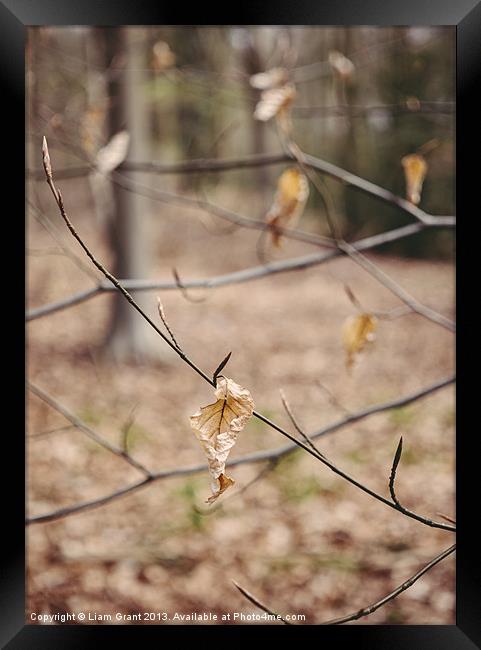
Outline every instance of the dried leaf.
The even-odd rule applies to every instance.
[[[262,72],[255,74],[250,77],[250,85],[254,88],[264,90],[275,88],[286,84],[288,80],[288,71],[284,68],[276,67],[264,72]]]
[[[340,52],[334,50],[329,53],[328,59],[331,66],[336,74],[340,77],[345,80],[350,80],[353,76],[355,71],[355,67],[352,61]]]
[[[160,72],[175,65],[176,58],[169,45],[165,42],[160,40],[155,43],[152,49],[152,67],[156,72]]]
[[[346,353],[346,365],[348,369],[352,367],[356,355],[365,347],[366,343],[373,341],[375,337],[374,332],[377,326],[377,319],[369,313],[363,313],[355,316],[348,317],[344,323],[342,329],[342,337],[343,343]]]
[[[288,111],[296,95],[295,87],[289,83],[281,87],[269,89],[263,91],[259,102],[257,103],[254,114],[255,119],[262,121],[267,121],[276,116],[281,122],[281,126],[288,121]]]
[[[402,158],[401,162],[404,168],[406,183],[406,193],[408,201],[409,201],[416,205],[420,202],[422,187],[427,171],[428,166],[424,157],[418,154],[411,154]]]
[[[129,133],[124,130],[114,135],[105,147],[101,148],[97,154],[95,161],[98,170],[103,173],[108,173],[112,171],[122,163],[125,159],[127,154],[130,138]]]
[[[303,211],[309,195],[309,187],[307,179],[296,167],[286,169],[279,178],[278,183],[278,188],[273,203],[266,216],[267,223],[271,226],[272,240],[275,246],[280,247],[282,238],[278,228],[294,227],[297,223]]]
[[[205,502],[212,503],[230,486],[234,484],[233,479],[225,475],[225,464],[231,449],[236,443],[238,433],[242,430],[253,413],[254,405],[250,392],[230,379],[222,376],[217,378],[217,385],[214,392],[217,399],[215,403],[203,407],[190,418],[191,426],[203,448],[207,458],[211,479],[211,488],[212,494]]]

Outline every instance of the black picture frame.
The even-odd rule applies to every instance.
[[[85,0],[73,3],[62,0],[0,0],[0,61],[2,97],[1,159],[4,166],[4,235],[8,236],[8,252],[12,254],[12,264],[6,263],[3,287],[6,365],[8,384],[5,412],[15,412],[14,423],[4,433],[4,463],[12,470],[2,491],[4,513],[2,567],[0,587],[0,643],[8,649],[84,648],[120,637],[126,643],[143,641],[148,636],[161,641],[167,639],[165,626],[34,626],[25,624],[25,447],[21,419],[24,414],[25,339],[21,335],[24,318],[24,223],[19,215],[20,197],[25,195],[25,150],[20,143],[25,130],[24,109],[25,80],[24,53],[26,27],[32,25],[219,25],[272,24],[313,25],[456,25],[457,39],[457,102],[456,125],[457,168],[457,212],[461,218],[461,227],[458,232],[457,289],[458,334],[456,351],[458,376],[457,405],[457,472],[456,495],[459,530],[456,564],[457,600],[456,626],[329,626],[315,631],[318,641],[342,641],[357,648],[459,650],[481,647],[481,566],[475,529],[477,517],[479,461],[474,447],[478,433],[475,418],[477,379],[469,370],[479,370],[476,357],[480,328],[476,288],[469,287],[469,278],[476,278],[475,266],[479,253],[474,229],[478,222],[480,133],[479,127],[481,75],[481,0],[339,0],[335,2],[282,1],[260,3],[256,6],[239,3],[220,10],[204,4],[184,9],[160,2]],[[195,635],[210,635],[219,641],[234,637],[241,642],[252,630],[257,637],[267,629],[260,626],[195,626]],[[301,628],[268,626],[268,635],[280,630],[294,640]],[[185,628],[177,626],[169,630],[179,636]],[[7,197],[12,199],[7,211]]]

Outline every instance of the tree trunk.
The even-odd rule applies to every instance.
[[[145,62],[142,57],[143,39],[131,28],[111,28],[105,30],[105,49],[107,65],[111,66],[108,85],[108,95],[110,102],[108,113],[108,139],[125,129],[130,133],[129,160],[150,160],[149,133],[149,123],[143,86]],[[144,279],[148,277],[150,256],[148,231],[149,200],[112,183],[113,213],[108,222],[108,233],[111,246],[115,254],[114,273],[118,279]],[[172,356],[165,345],[150,327],[120,294],[115,292],[112,317],[105,347],[106,354],[116,361],[141,363],[151,360],[165,361]],[[150,316],[156,319],[155,299],[150,293],[132,292],[135,299]],[[132,174],[122,171],[122,175],[129,177],[143,184],[148,184],[149,179],[140,174]]]
[[[260,53],[255,40],[255,31],[248,30],[247,34],[246,43],[243,52],[243,61],[245,70],[249,76],[265,70],[262,62]],[[265,151],[265,124],[257,119],[251,119],[251,131],[250,135],[251,143],[250,151],[254,154],[263,154]],[[253,175],[253,182],[260,188],[267,188],[269,175],[266,167],[258,167]],[[259,93],[248,84],[248,92],[253,103],[259,99]]]

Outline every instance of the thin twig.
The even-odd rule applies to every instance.
[[[128,438],[132,427],[135,421],[135,414],[138,405],[136,403],[132,408],[125,422],[122,426],[121,431],[122,448],[125,454],[129,454],[128,442]]]
[[[279,389],[280,394],[282,403],[286,412],[294,427],[297,431],[311,448],[317,453],[321,455],[321,453],[311,439],[300,425],[291,408],[282,389]]]
[[[60,413],[76,427],[86,435],[108,451],[121,458],[133,467],[141,472],[147,477],[151,477],[151,472],[142,464],[134,459],[121,448],[111,443],[102,437],[71,412],[59,402],[52,397],[33,383],[28,380],[27,384],[32,393],[34,394],[56,411]]]
[[[233,580],[232,581],[236,588],[251,602],[269,615],[274,616],[279,620],[281,620],[285,625],[290,625],[292,624],[279,614],[275,613],[264,604],[255,597],[249,592],[242,587]]]
[[[61,252],[69,259],[85,274],[96,282],[98,279],[95,272],[88,266],[67,246],[63,243],[62,238],[56,227],[50,221],[47,216],[42,213],[32,201],[28,200],[28,203],[33,211],[33,216],[45,229],[56,243]]]
[[[450,331],[455,332],[456,328],[454,323],[449,319],[430,308],[422,304],[418,301],[392,279],[379,267],[359,252],[359,249],[344,241],[339,243],[340,247],[352,260],[358,264],[374,277],[379,282],[394,294],[414,312],[441,326]]]
[[[72,424],[70,425],[66,425],[35,433],[29,434],[27,437],[31,439],[38,439],[56,433],[58,433],[75,429],[77,427]]]
[[[456,545],[452,545],[433,559],[425,566],[394,590],[376,602],[353,613],[346,616],[324,622],[322,625],[337,625],[356,620],[362,617],[367,616],[394,599],[400,594],[409,588],[420,578],[437,564],[447,557],[456,550]]]
[[[176,285],[179,289],[182,295],[186,300],[190,302],[197,303],[203,302],[206,300],[206,296],[200,297],[195,298],[190,295],[180,277],[176,268],[172,268],[172,273],[174,277]]]
[[[182,348],[178,343],[172,330],[170,327],[166,318],[162,303],[160,297],[157,297],[158,305],[158,312],[161,320],[168,332],[176,348],[182,352]]]
[[[456,520],[442,513],[436,513],[438,516],[455,525],[456,525]]]
[[[320,380],[316,380],[316,385],[328,396],[328,400],[337,408],[342,411],[350,417],[353,413],[346,407],[342,404],[339,401],[328,387],[323,384]]]
[[[405,581],[401,585],[378,601],[355,612],[345,616],[320,623],[320,625],[338,625],[357,620],[363,617],[371,614],[394,599],[409,588],[426,573],[456,550],[456,545],[452,545],[434,558],[420,570]],[[270,615],[278,616],[270,608],[250,593],[233,581],[235,585],[248,600]],[[290,624],[285,620],[281,617],[285,624]]]

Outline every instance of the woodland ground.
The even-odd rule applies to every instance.
[[[382,505],[339,478],[301,450],[283,460],[276,468],[242,492],[262,466],[239,466],[228,472],[237,482],[210,512],[204,501],[209,494],[208,473],[162,480],[102,507],[50,523],[28,527],[28,612],[42,613],[81,611],[105,614],[146,612],[191,613],[260,612],[233,587],[234,579],[279,613],[305,614],[307,623],[317,623],[349,613],[382,597],[454,541],[451,533],[426,527]],[[342,288],[346,281],[365,306],[386,310],[401,303],[349,259],[338,259],[318,267],[191,295],[208,297],[204,302],[188,303],[178,290],[148,293],[155,316],[157,294],[161,295],[168,320],[184,350],[209,373],[229,351],[234,353],[224,373],[251,391],[257,409],[292,432],[278,394],[282,387],[306,430],[313,431],[351,411],[410,393],[454,372],[453,334],[415,314],[379,324],[376,341],[362,355],[350,374],[346,370],[340,335],[342,323],[354,310]],[[129,435],[129,452],[153,471],[204,463],[203,453],[190,427],[189,416],[212,399],[212,389],[174,355],[152,365],[117,365],[102,358],[100,348],[106,332],[113,296],[109,294],[28,324],[28,372],[30,379],[61,402],[107,439],[117,442],[134,406],[136,416]],[[405,506],[437,520],[440,512],[454,517],[454,390],[452,385],[408,406],[371,417],[320,439],[319,448],[338,465],[387,497],[390,465],[401,434],[405,451],[398,469],[397,492]],[[33,515],[104,495],[140,478],[137,471],[74,429],[28,439],[28,510]],[[152,217],[153,278],[171,279],[174,265],[183,278],[203,277],[256,265],[256,232],[241,230],[220,237],[207,232],[193,212],[160,205]],[[358,624],[454,624],[454,559],[451,555],[401,596]],[[48,233],[32,218],[28,234],[28,303],[34,307],[92,286],[92,282],[65,256],[38,254],[54,245]],[[451,263],[400,259],[368,254],[417,298],[447,316],[454,318],[454,275]],[[69,183],[61,184],[68,212],[91,247],[108,265],[112,257],[99,233],[99,226],[80,199],[69,199]],[[231,457],[284,445],[287,440],[254,418],[240,435]],[[29,393],[27,427],[30,436],[65,424],[64,418]],[[304,254],[314,250],[297,242],[287,242],[280,256]],[[61,231],[65,231],[47,193],[41,203]],[[65,242],[82,257],[82,250],[65,234]],[[334,404],[319,382],[336,396]],[[240,194],[231,206],[243,205]]]

